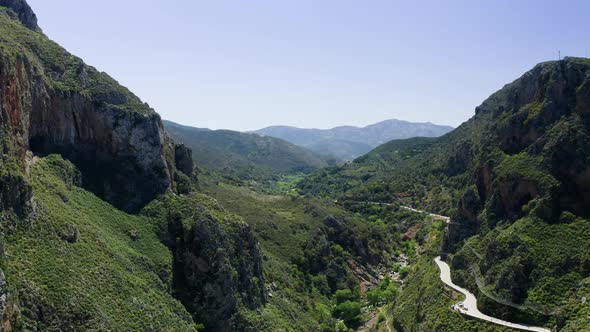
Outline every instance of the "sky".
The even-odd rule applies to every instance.
[[[362,126],[392,118],[457,126],[473,115],[475,107],[491,94],[540,62],[558,59],[558,54],[585,57],[590,47],[589,1],[501,0],[490,1],[456,0],[439,1],[354,0],[100,0],[27,0],[39,18],[39,24],[47,35],[90,65],[109,74],[149,104],[166,119],[192,126],[216,129],[253,130],[272,125],[325,128],[341,125]]]

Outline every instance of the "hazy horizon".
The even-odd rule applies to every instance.
[[[286,127],[302,129],[311,130],[328,130],[335,129],[341,127],[350,127],[363,128],[384,122],[391,121],[398,121],[416,124],[431,124],[439,126],[446,126],[451,127],[454,129],[457,127],[453,126],[434,123],[427,121],[418,121],[414,122],[401,119],[396,119],[392,118],[390,119],[386,119],[364,125],[338,125],[330,127],[321,128],[315,127],[299,127],[279,124],[267,126],[251,130],[237,130],[244,132],[253,132],[258,130],[265,129],[271,127]],[[201,129],[212,129],[208,128],[194,126],[175,121],[168,119],[163,118],[162,120],[172,122],[179,125]],[[216,128],[212,130],[231,130],[233,129],[221,128]]]
[[[310,0],[277,2],[262,0],[239,3],[223,0],[212,2],[177,1],[174,6],[160,1],[106,1],[82,3],[71,0],[42,1],[29,0],[39,19],[39,24],[48,36],[88,63],[109,74],[151,105],[165,119],[194,127],[248,131],[275,125],[325,129],[346,125],[361,127],[392,118],[413,122],[428,122],[456,127],[474,114],[475,107],[491,94],[540,62],[557,59],[558,50],[565,56],[586,56],[588,47],[584,43],[590,23],[584,18],[590,4],[579,1],[499,1],[491,3],[476,3],[466,0],[447,2],[426,1],[417,6],[410,3],[384,0],[365,2],[327,0],[320,2]]]

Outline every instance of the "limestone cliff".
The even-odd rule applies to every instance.
[[[106,74],[99,72],[65,50],[42,34],[36,26],[36,18],[25,1],[9,0],[0,0],[0,17],[0,129],[3,139],[0,143],[4,154],[14,156],[13,161],[24,167],[24,156],[27,149],[39,154],[60,153],[75,163],[82,173],[84,186],[114,205],[126,211],[135,211],[171,187],[174,174],[175,147],[164,131],[159,115],[137,97]]]
[[[535,176],[535,158],[526,160],[530,167],[529,172],[520,176],[510,176],[512,166],[516,166],[516,160],[509,166],[507,160],[503,160],[504,168],[500,162],[489,175],[490,167],[484,165],[478,168],[478,178],[483,179],[492,179],[496,181],[478,181],[478,188],[482,200],[488,200],[495,194],[500,205],[509,214],[518,214],[522,205],[534,198],[547,194],[555,198],[555,208],[568,209],[581,215],[590,213],[586,203],[590,197],[590,192],[584,174],[590,173],[590,165],[581,154],[587,146],[583,133],[587,127],[587,115],[590,111],[589,97],[590,75],[590,60],[567,58],[561,61],[542,63],[493,96],[479,107],[480,112],[491,112],[493,140],[499,142],[501,151],[509,156],[525,153],[531,156],[542,156],[543,160],[538,162],[538,173],[548,173],[557,179],[562,184],[552,192],[547,177]],[[581,131],[565,133],[566,128],[577,123]]]
[[[587,157],[590,146],[587,138],[590,108],[589,100],[590,72],[590,61],[586,59],[567,58],[561,61],[541,63],[515,81],[491,96],[476,109],[476,116],[463,126],[473,132],[478,131],[485,134],[470,138],[475,151],[469,171],[472,175],[476,191],[471,188],[464,193],[454,217],[458,225],[450,227],[451,237],[456,243],[477,231],[479,214],[485,210],[488,226],[494,227],[496,222],[502,220],[516,220],[534,210],[535,214],[545,219],[556,220],[562,211],[567,210],[581,216],[589,216],[590,188],[589,184],[590,164]]]
[[[242,314],[244,310],[253,310],[261,307],[265,303],[264,280],[262,270],[262,260],[257,241],[249,225],[242,221],[240,217],[228,213],[212,199],[202,195],[193,194],[183,196],[165,195],[149,204],[141,213],[160,221],[161,226],[160,238],[172,250],[174,258],[172,287],[175,295],[193,316],[196,322],[204,323],[208,330],[217,331],[244,330],[248,323]]]

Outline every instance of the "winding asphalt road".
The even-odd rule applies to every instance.
[[[549,329],[510,322],[486,315],[480,312],[477,307],[477,300],[475,296],[467,290],[456,285],[452,281],[450,268],[447,263],[441,260],[439,256],[434,259],[440,270],[440,279],[447,285],[459,292],[465,295],[465,300],[453,306],[454,309],[463,314],[469,316],[507,327],[524,331],[547,332],[551,332]]]
[[[447,263],[441,260],[440,256],[435,258],[435,261],[441,271],[440,278],[444,283],[465,296],[465,300],[453,306],[453,309],[465,315],[514,329],[526,331],[543,332],[551,332],[551,330],[545,328],[509,322],[483,314],[477,307],[477,299],[472,293],[467,290],[456,285],[452,281],[450,268]],[[441,219],[447,224],[453,224],[450,217],[435,214],[405,206],[399,206],[403,209],[428,215],[437,219]],[[393,206],[393,204],[376,202],[357,202],[360,203],[365,203],[379,205]]]
[[[405,206],[399,206],[403,209],[408,210],[414,212],[425,214],[434,218],[443,220],[445,223],[450,224],[451,222],[451,218],[449,217],[436,214],[427,212],[425,211],[415,209],[411,207]]]
[[[451,218],[449,217],[436,214],[412,208],[412,207],[396,204],[379,202],[363,201],[351,201],[351,203],[366,204],[376,205],[389,206],[398,206],[403,209],[414,212],[428,215],[437,219],[443,220],[446,224],[451,224]]]

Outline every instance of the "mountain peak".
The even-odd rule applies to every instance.
[[[4,7],[8,8],[23,25],[30,29],[34,31],[41,31],[38,25],[37,21],[37,17],[28,3],[24,0],[0,0],[0,7]]]

